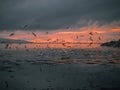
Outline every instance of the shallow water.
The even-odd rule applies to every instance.
[[[104,47],[100,47],[98,43],[97,46],[96,44],[92,46],[86,47],[86,43],[84,47],[79,47],[82,45],[80,44],[72,44],[75,46],[80,46],[78,47],[73,47],[75,48],[70,47],[66,47],[66,46],[58,48],[60,47],[58,46],[62,44],[50,44],[49,47],[47,45],[49,44],[9,44],[7,48],[6,49],[6,44],[1,44],[0,47],[0,60],[14,60],[12,61],[21,60],[30,60],[35,61],[40,60],[38,61],[43,60],[55,61],[58,60],[102,60],[100,61],[109,60],[119,60],[120,58],[120,49],[118,48],[112,48]],[[93,46],[96,46],[96,47],[93,48]],[[51,47],[54,46],[56,47]]]
[[[89,44],[82,45],[76,44],[70,45],[72,44],[67,44],[67,46],[59,47],[63,44],[14,44],[10,44],[6,49],[6,44],[0,44],[0,89],[3,90],[107,90],[112,89],[116,90],[120,89],[120,78],[119,80],[120,72],[120,49],[116,48],[100,47],[99,44],[88,46]]]

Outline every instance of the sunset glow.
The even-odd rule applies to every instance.
[[[116,32],[120,33],[120,28],[112,28],[112,32]]]
[[[120,39],[120,27],[113,24],[106,24],[102,26],[97,25],[99,24],[93,23],[92,25],[81,27],[65,29],[61,29],[48,31],[36,30],[37,31],[32,30],[26,31],[21,30],[9,31],[5,30],[0,32],[0,38],[12,39],[17,40],[22,40],[30,42],[37,44],[41,44],[40,49],[41,47],[43,48],[47,47],[56,48],[67,48],[84,47],[89,47],[89,46],[96,47],[99,45],[96,45],[105,42],[107,42],[112,40],[116,40]],[[30,47],[28,48],[32,48],[36,47],[35,45],[31,46],[31,45],[29,45]],[[77,45],[77,44],[81,44],[82,45]],[[14,34],[11,36],[9,35]],[[37,48],[39,48],[38,46]],[[118,23],[119,25],[119,22]],[[93,45],[94,43],[94,46]]]
[[[90,37],[92,40],[92,42],[99,43],[104,42],[110,39],[110,40],[113,39],[111,40],[117,39],[115,40],[119,39],[119,35],[118,34],[120,33],[120,29],[118,28],[112,28],[111,31],[107,32],[108,31],[103,31],[98,28],[95,30],[96,29],[91,29],[91,30],[87,28],[86,30],[85,28],[83,29],[78,31],[78,29],[74,31],[75,30],[71,31],[63,31],[63,30],[50,33],[46,34],[42,32],[38,31],[33,32],[37,35],[37,37],[33,36],[31,32],[33,31],[26,32],[28,31],[15,31],[14,33],[16,34],[10,37],[9,34],[13,32],[2,32],[0,34],[1,37],[0,38],[5,38],[19,40],[25,40],[30,42],[39,43],[47,42],[52,43],[63,43],[67,42],[72,43],[79,42],[84,43],[91,42]],[[116,34],[114,37],[115,32]],[[89,34],[92,33],[92,35]]]

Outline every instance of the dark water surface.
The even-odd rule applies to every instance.
[[[10,45],[4,44],[0,44],[0,90],[119,90],[120,88],[120,49],[118,48],[114,48],[100,47],[97,43],[96,45],[84,44],[65,44],[67,45],[61,44],[8,44]]]

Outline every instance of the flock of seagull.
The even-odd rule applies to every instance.
[[[89,32],[89,38],[90,42],[88,46],[91,46],[92,45],[94,40],[93,39],[93,35],[95,34],[99,34],[97,32],[93,33],[94,32]],[[37,34],[31,31],[31,35],[32,35],[37,38],[38,37]],[[80,35],[80,36],[77,35],[75,39],[78,40],[79,40],[79,37],[84,37],[84,35]],[[11,37],[15,35],[14,31],[13,33],[11,33],[10,32],[9,37]],[[28,28],[29,25],[24,25],[23,28],[24,29]],[[9,44],[6,44],[5,48],[8,48],[9,46]],[[65,40],[64,43],[61,44],[64,46],[66,46]],[[101,40],[101,37],[99,35],[98,40]],[[56,39],[56,42],[59,42],[59,39]],[[45,34],[49,34],[48,30]],[[50,39],[46,40],[48,41],[52,40]],[[68,46],[66,47],[70,47],[72,46]],[[67,29],[69,29],[68,26]],[[48,45],[47,44],[47,46],[48,46]]]

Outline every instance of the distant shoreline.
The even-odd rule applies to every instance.
[[[86,43],[76,42],[68,42],[64,43],[60,42],[61,43],[49,42],[41,42],[37,43],[29,42],[19,42],[22,44],[90,44],[90,43]],[[7,44],[5,43],[16,44],[20,44],[16,42],[0,42],[1,43],[5,44],[3,43]],[[102,44],[100,43],[92,43],[93,44]]]
[[[101,46],[114,47],[120,47],[120,39],[117,41],[113,41],[102,43]]]

